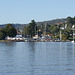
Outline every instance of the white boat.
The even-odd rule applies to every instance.
[[[40,36],[36,35],[32,38],[34,39],[38,39],[39,37]]]
[[[29,42],[29,39],[28,38],[24,38],[25,43],[26,42]]]
[[[74,40],[70,42],[75,43],[74,41]]]

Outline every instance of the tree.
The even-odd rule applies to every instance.
[[[50,26],[47,22],[46,30],[47,34],[50,34]]]
[[[67,29],[62,30],[63,38],[65,38],[67,40],[70,38],[72,38],[71,34],[72,36],[72,31],[70,27],[65,28]]]
[[[62,36],[62,40],[66,41],[67,39],[66,33],[65,35],[63,32]]]
[[[72,27],[73,24],[75,24],[75,16],[74,18],[70,17],[67,17],[67,23],[68,27]]]
[[[17,32],[15,28],[15,27],[12,26],[12,24],[8,24],[5,26],[5,30],[7,34],[7,36],[12,37],[16,36]]]
[[[3,28],[1,28],[0,31],[0,40],[1,40],[5,39],[6,35],[5,29]]]
[[[26,36],[30,34],[29,31],[29,26],[26,26],[23,31],[24,37],[28,37]]]
[[[73,37],[71,36],[69,36],[73,33],[71,28],[69,27],[67,27],[66,31],[68,35],[68,39],[71,38]]]
[[[30,24],[29,22],[29,35],[31,35],[31,37],[36,35],[37,28],[36,24],[34,20],[32,20]]]
[[[54,34],[54,35],[59,33],[59,27],[55,26],[56,25],[51,25],[50,30],[51,33]]]

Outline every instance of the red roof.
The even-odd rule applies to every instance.
[[[49,34],[51,36],[54,34]]]

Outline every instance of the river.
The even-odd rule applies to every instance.
[[[4,42],[6,43],[0,42],[0,75],[75,75],[75,44],[67,42]]]

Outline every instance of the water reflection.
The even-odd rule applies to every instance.
[[[72,43],[68,43],[70,44],[67,44],[67,58],[68,64],[73,64],[74,58],[73,60],[74,56],[74,47]]]
[[[74,75],[75,73],[75,67],[74,69],[75,63],[75,44],[69,43],[65,42],[67,43],[61,42],[54,42],[56,43],[52,42],[12,42],[8,43],[0,43],[0,75],[70,75],[70,74]]]
[[[72,45],[72,49],[73,51],[72,52],[73,64],[75,63],[75,57],[74,59],[75,55],[75,44]]]
[[[34,43],[29,43],[30,52],[30,56],[29,63],[30,61],[29,65],[31,66],[31,72],[30,70],[31,74],[29,75],[37,75],[35,74],[39,71],[41,71],[40,66],[42,68],[43,63],[42,65],[41,63],[43,62],[41,61],[45,62],[42,60],[45,60],[46,53],[46,49],[45,46],[47,45],[43,45],[46,43],[38,43],[32,42]],[[43,54],[42,52],[43,49]],[[45,59],[43,59],[43,58],[44,58]]]
[[[33,43],[28,43],[29,50],[30,52],[29,57],[29,61],[30,69],[32,70],[29,71],[31,75],[35,75],[34,72],[34,65],[36,62],[35,63],[35,58],[36,46],[35,48],[36,44],[35,42],[31,42]]]
[[[74,62],[75,58],[74,54],[75,56],[75,50],[74,52],[75,48],[74,49],[75,45],[71,43],[64,43],[64,45],[61,41],[60,46],[60,70],[63,71],[61,70],[65,71],[62,73],[69,74],[68,70],[69,72],[70,70],[70,74],[75,70],[74,66],[75,64],[75,60]],[[71,70],[72,70],[72,71],[71,72]]]

